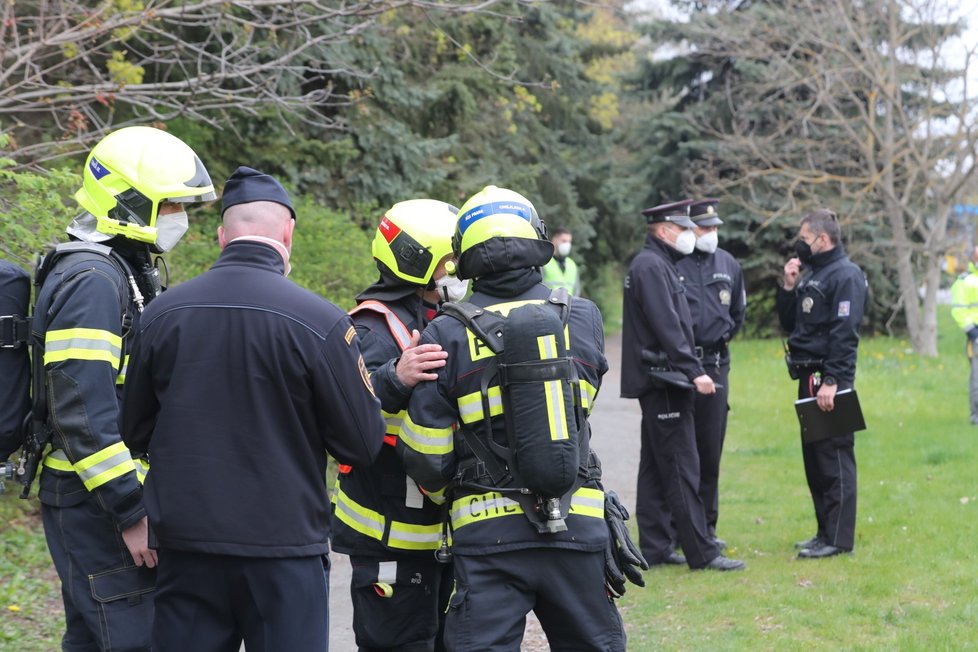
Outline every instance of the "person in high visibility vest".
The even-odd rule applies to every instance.
[[[551,241],[554,246],[554,257],[542,268],[544,285],[552,289],[565,288],[570,295],[579,296],[581,291],[580,276],[576,262],[569,257],[572,247],[573,236],[567,229],[557,228],[552,232]]]
[[[970,419],[972,425],[978,425],[978,357],[976,349],[978,345],[978,247],[975,247],[971,255],[967,271],[961,274],[951,287],[952,307],[951,314],[958,326],[966,333],[966,352],[969,359],[970,369],[969,391]]]
[[[415,199],[396,203],[381,219],[371,249],[380,275],[378,280],[357,296],[357,305],[351,312],[365,364],[387,422],[385,443],[376,461],[369,466],[353,467],[341,466],[333,494],[332,550],[349,555],[353,570],[350,589],[356,645],[360,651],[384,650],[403,651],[440,650],[440,633],[452,577],[451,564],[437,562],[434,554],[442,540],[442,510],[407,475],[394,448],[404,445],[398,440],[412,389],[421,381],[437,379],[436,372],[445,365],[447,355],[437,343],[419,345],[420,333],[435,315],[439,302],[460,300],[467,292],[467,282],[446,273],[445,264],[451,259],[457,207],[432,199]]]

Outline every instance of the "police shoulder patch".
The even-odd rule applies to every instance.
[[[358,357],[358,367],[363,383],[371,394],[375,396],[374,389],[373,389],[368,370],[361,354]]]
[[[349,347],[356,335],[356,331],[355,327],[351,325],[346,332],[344,336],[344,340]]]
[[[838,308],[838,317],[845,317],[849,316],[850,312],[850,301],[840,301]]]

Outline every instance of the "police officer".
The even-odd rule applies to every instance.
[[[730,358],[728,344],[743,325],[746,303],[741,267],[731,254],[718,246],[718,226],[724,223],[717,214],[717,199],[705,199],[689,204],[689,217],[695,223],[696,247],[693,253],[680,259],[676,265],[683,282],[692,320],[696,356],[700,359],[706,373],[713,379],[717,389],[713,394],[695,394],[694,418],[697,446],[700,462],[700,497],[705,508],[709,535],[715,539],[718,516],[718,480],[721,456],[727,423]],[[725,547],[725,542],[718,540],[720,547]]]
[[[781,325],[788,333],[789,370],[799,381],[798,399],[816,397],[819,409],[832,411],[837,390],[854,387],[859,329],[867,294],[867,284],[864,274],[846,255],[836,214],[828,210],[820,209],[803,217],[795,249],[797,256],[785,263],[782,287],[777,291],[776,304]],[[851,552],[854,544],[857,492],[853,432],[802,445],[805,470],[817,521],[815,537],[797,544],[800,559],[816,559]]]
[[[643,211],[649,225],[645,246],[634,259],[625,280],[623,314],[622,395],[627,398],[638,398],[642,409],[642,444],[639,468],[636,510],[641,550],[651,565],[687,563],[691,569],[737,570],[745,567],[742,561],[725,558],[709,533],[704,506],[700,497],[699,463],[694,426],[694,391],[711,396],[715,391],[714,381],[704,370],[702,360],[696,356],[693,335],[693,323],[676,263],[695,249],[694,223],[688,217],[689,200],[659,206]],[[653,380],[643,356],[645,352],[665,361],[670,369],[681,372],[689,382],[682,387]],[[686,558],[676,554],[673,547],[674,530]]]
[[[970,365],[969,388],[970,420],[972,425],[978,425],[978,349],[978,290],[978,246],[972,252],[966,272],[960,275],[951,288],[952,309],[951,314],[956,323],[966,335],[966,352]]]
[[[85,211],[66,227],[74,242],[59,247],[45,259],[32,329],[42,341],[46,399],[34,402],[35,418],[43,418],[52,436],[51,449],[42,462],[39,491],[47,543],[62,584],[66,623],[62,650],[149,650],[153,611],[156,553],[148,548],[146,515],[141,486],[146,466],[131,456],[118,431],[119,397],[125,380],[133,329],[137,329],[143,308],[160,293],[160,279],[150,255],[172,249],[188,227],[184,205],[214,199],[214,187],[201,161],[186,144],[164,131],[146,127],[129,127],[109,134],[93,148],[84,167],[82,187],[74,196]],[[37,412],[48,407],[46,416]]]
[[[554,246],[554,256],[542,269],[544,284],[552,289],[562,287],[566,289],[569,294],[576,296],[581,294],[580,275],[577,264],[570,256],[572,246],[573,236],[569,230],[562,228],[557,228],[551,234],[551,241]]]
[[[6,260],[0,260],[0,394],[3,398],[0,402],[0,462],[6,459],[21,446],[20,433],[21,425],[29,409],[29,386],[30,380],[28,346],[17,337],[15,316],[27,317],[30,292],[30,278],[20,267]]]
[[[152,649],[162,652],[193,650],[237,650],[243,638],[248,650],[320,650],[328,647],[328,570],[329,502],[325,479],[328,451],[341,463],[366,466],[374,460],[383,442],[384,423],[349,317],[334,305],[287,280],[295,216],[288,194],[274,178],[242,166],[227,180],[222,200],[223,225],[217,230],[222,253],[210,271],[169,291],[144,314],[132,353],[122,415],[125,442],[135,451],[148,452],[154,465],[146,487],[146,504],[160,559]]]
[[[452,255],[451,243],[458,208],[429,198],[399,202],[385,213],[376,232],[371,249],[381,277],[357,297],[358,306],[351,312],[364,359],[387,422],[386,442],[373,466],[340,468],[334,499],[332,549],[351,556],[352,576],[353,629],[361,652],[380,650],[423,651],[436,649],[439,620],[448,597],[441,578],[451,581],[451,566],[436,561],[434,555],[441,542],[441,510],[407,475],[394,450],[412,389],[419,381],[436,379],[435,371],[444,365],[446,354],[437,343],[418,345],[421,332],[433,316],[440,300],[461,301],[468,283],[445,273],[445,265]]]
[[[604,520],[604,494],[598,484],[598,468],[581,459],[570,470],[580,474],[567,506],[564,531],[541,532],[538,513],[507,479],[516,471],[493,452],[506,447],[508,421],[497,375],[485,374],[495,361],[494,350],[469,326],[447,313],[435,318],[424,332],[422,342],[438,342],[448,353],[446,366],[438,370],[438,380],[419,384],[411,395],[398,446],[409,474],[433,496],[443,496],[448,502],[456,581],[447,616],[445,643],[447,650],[516,650],[520,646],[527,612],[535,610],[553,650],[625,650],[625,637],[621,619],[604,586],[604,554],[610,536]],[[554,252],[533,206],[523,195],[490,185],[470,198],[461,208],[453,245],[459,277],[474,279],[474,292],[469,301],[480,314],[511,315],[520,306],[545,303],[552,294],[541,282],[540,269]],[[601,316],[593,302],[574,298],[566,315],[570,355],[579,378],[582,409],[589,409],[606,369]],[[549,443],[553,433],[545,415],[528,428]],[[541,357],[536,337],[504,342],[506,347],[529,346]],[[524,426],[533,418],[522,411],[518,416]],[[563,412],[552,417],[565,424]],[[589,437],[584,418],[582,437]]]

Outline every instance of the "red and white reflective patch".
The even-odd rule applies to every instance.
[[[380,223],[379,228],[388,243],[390,243],[400,234],[401,230],[397,225],[392,222],[385,216]]]
[[[838,309],[838,317],[848,317],[850,313],[850,301],[840,301]]]

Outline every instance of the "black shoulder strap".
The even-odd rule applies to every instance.
[[[459,321],[485,343],[496,356],[504,350],[501,326],[505,318],[497,314],[479,307],[469,302],[448,302],[441,305],[440,312],[452,317]]]

